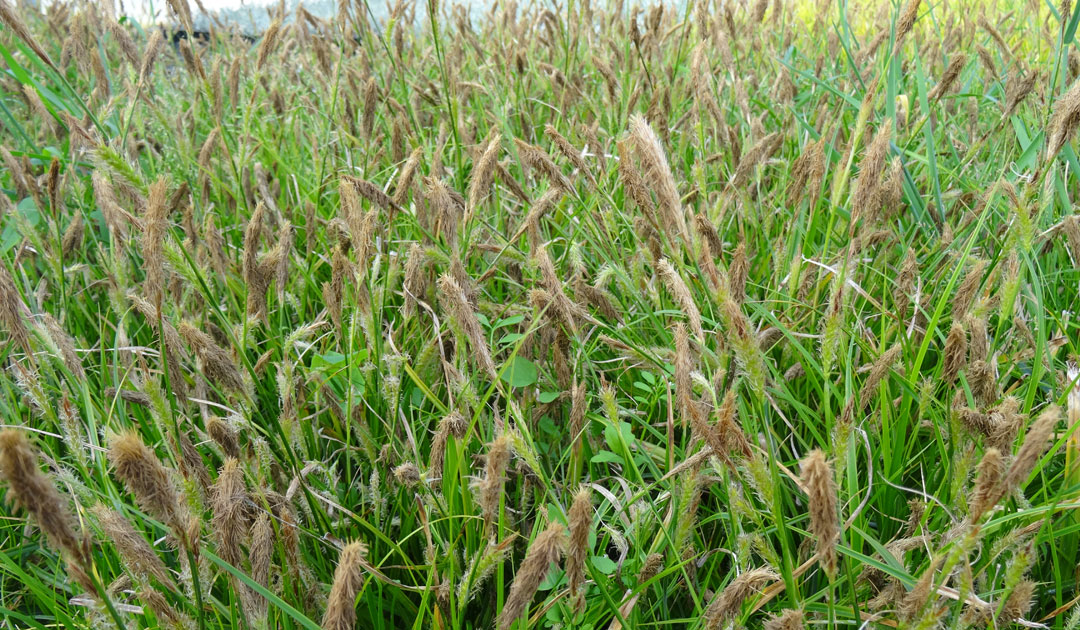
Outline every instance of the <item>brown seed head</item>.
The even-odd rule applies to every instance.
[[[1034,603],[1035,593],[1037,586],[1035,582],[1026,579],[1021,581],[1015,586],[1006,599],[1004,603],[999,621],[1008,622],[1013,622],[1019,620],[1030,611]]]
[[[978,474],[972,497],[969,517],[972,522],[978,522],[984,514],[994,506],[998,500],[999,492],[998,488],[1002,477],[1005,471],[1005,464],[1000,451],[994,447],[986,450],[978,466]]]
[[[741,304],[745,301],[746,295],[746,285],[749,275],[749,263],[747,256],[745,243],[740,242],[732,256],[728,269],[728,285],[730,296],[736,303]]]
[[[718,454],[721,457],[731,456],[745,460],[753,458],[753,452],[750,443],[737,419],[735,389],[728,389],[723,399],[716,411],[716,420],[714,431],[723,448]]]
[[[376,109],[379,99],[379,92],[378,85],[374,76],[369,78],[364,87],[363,94],[363,111],[361,121],[365,137],[371,139],[375,121]]]
[[[171,527],[176,535],[183,540],[183,534],[188,526],[186,510],[182,506],[180,497],[167,472],[153,451],[147,447],[136,433],[129,431],[117,435],[112,441],[109,451],[109,458],[113,466],[115,474],[133,495],[140,506],[154,517]]]
[[[825,140],[824,136],[817,141],[809,144],[793,163],[791,169],[791,181],[787,189],[787,194],[796,203],[805,197],[809,197],[809,207],[814,208],[821,194],[821,187],[827,165],[827,160],[825,150]]]
[[[1019,106],[1030,94],[1033,90],[1039,78],[1039,73],[1030,71],[1025,74],[1017,72],[1009,76],[1006,85],[1006,101],[1002,119],[1008,118],[1014,114]]]
[[[562,557],[566,543],[566,532],[562,525],[554,523],[538,535],[528,549],[525,557],[518,569],[503,608],[496,624],[499,630],[506,630],[524,613],[541,583],[548,573],[552,565]]]
[[[349,191],[346,194],[354,192],[376,206],[384,210],[391,210],[395,205],[392,198],[385,193],[380,187],[372,182],[362,179],[346,175],[341,176],[340,188],[344,191]],[[358,202],[354,211],[346,215],[352,217],[359,208]],[[342,200],[344,204],[346,198],[344,195]],[[355,231],[353,235],[355,240],[357,235]],[[350,222],[354,219],[349,218]]]
[[[664,562],[664,558],[663,554],[657,553],[652,553],[647,556],[637,576],[637,582],[640,584],[649,581],[658,574],[663,567]]]
[[[830,579],[835,577],[837,569],[837,553],[836,549],[839,533],[839,523],[837,513],[837,494],[832,471],[823,452],[815,449],[801,461],[802,479],[809,495],[810,531],[815,539],[817,560]]]
[[[928,100],[939,100],[951,92],[958,79],[961,72],[966,65],[970,57],[968,53],[960,51],[953,51],[951,60],[942,75],[941,79],[928,94]]]
[[[500,138],[497,133],[493,133],[472,171],[468,192],[467,215],[471,216],[489,194],[494,178],[500,145]]]
[[[412,151],[412,152],[402,167],[399,174],[392,201],[399,206],[405,205],[407,199],[407,195],[420,164],[423,154],[422,148],[418,147]]]
[[[251,568],[251,577],[255,582],[264,587],[270,587],[270,572],[273,553],[274,532],[269,515],[261,512],[252,526],[250,536],[251,540],[249,553]],[[253,616],[257,618],[263,618],[267,611],[267,600],[253,591],[250,596],[250,600],[253,606]]]
[[[859,173],[852,192],[852,227],[861,217],[871,221],[877,216],[882,205],[881,176],[887,161],[892,132],[892,126],[891,119],[887,119],[880,126],[866,150],[862,161],[859,166]]]
[[[91,509],[106,536],[111,539],[129,571],[142,580],[147,580],[151,577],[167,587],[174,583],[166,566],[141,533],[135,530],[128,520],[118,512],[100,503]]]
[[[959,371],[967,362],[968,341],[963,326],[957,322],[953,322],[945,342],[943,353],[943,381],[951,384],[955,379]]]
[[[689,245],[690,241],[684,213],[673,175],[659,139],[645,118],[636,114],[630,117],[630,138],[644,169],[644,182],[655,192],[665,227],[671,237],[678,235]],[[630,156],[623,156],[627,161]]]
[[[89,559],[88,552],[76,530],[67,499],[60,494],[49,477],[38,468],[38,454],[21,430],[11,428],[0,431],[0,474],[9,486],[9,499],[15,506],[26,510],[46,535],[53,548],[75,559],[76,563],[85,565]]]
[[[241,374],[232,357],[226,350],[217,345],[211,336],[187,322],[182,322],[178,329],[179,334],[191,347],[198,359],[207,377],[221,388],[236,392],[244,392],[244,384]]]
[[[475,362],[493,379],[499,378],[481,327],[474,311],[461,285],[452,275],[445,274],[438,279],[439,299],[469,341]]]
[[[155,61],[163,47],[164,43],[164,37],[159,29],[154,29],[151,34],[139,65],[139,83],[144,85],[153,69]]]
[[[674,334],[675,352],[675,381],[676,399],[683,422],[687,422],[691,417],[693,401],[692,396],[692,384],[691,379],[693,367],[693,357],[690,350],[689,339],[684,325],[679,321],[675,326]]]
[[[363,543],[356,541],[347,545],[342,549],[322,622],[322,629],[327,630],[354,630],[356,617],[355,604],[356,597],[363,583],[363,570],[362,565],[367,549]]]
[[[0,320],[9,333],[12,342],[28,355],[32,352],[30,345],[30,332],[24,318],[28,313],[28,309],[24,303],[13,278],[5,265],[0,265]]]
[[[584,563],[587,556],[587,542],[588,534],[592,524],[592,509],[590,491],[584,487],[576,493],[568,515],[570,530],[569,544],[566,559],[566,572],[568,579],[571,596],[577,596],[584,582]]]
[[[138,71],[140,61],[138,51],[134,41],[129,32],[115,20],[107,19],[105,25],[109,32],[116,41],[123,55],[134,70]]]
[[[898,54],[904,39],[911,30],[917,18],[921,0],[909,0],[896,22],[896,30],[895,43],[893,51],[894,56]]]
[[[783,134],[775,132],[763,137],[752,145],[741,155],[731,179],[731,187],[740,188],[746,184],[754,173],[756,167],[775,153],[780,147],[783,141]]]
[[[904,595],[898,605],[898,613],[901,618],[909,622],[915,620],[926,606],[933,592],[934,580],[938,567],[941,563],[941,556],[931,559],[930,565],[926,568],[910,591]]]
[[[799,610],[787,609],[778,614],[772,616],[764,622],[763,630],[803,630],[804,626],[803,621],[803,613]]]
[[[419,468],[413,462],[406,462],[399,465],[393,469],[394,476],[397,482],[407,487],[413,487],[420,483],[421,479],[421,474]]]
[[[768,583],[777,581],[781,577],[767,566],[746,571],[738,576],[721,591],[705,611],[705,628],[712,630],[717,630],[736,617],[740,610],[744,601],[755,594],[760,593],[763,587]]]
[[[69,258],[75,254],[82,244],[85,232],[85,224],[81,214],[75,214],[64,233],[62,237],[61,246],[61,251],[64,258]]]
[[[161,177],[151,185],[143,225],[144,229],[141,242],[146,280],[145,286],[147,297],[159,312],[161,308],[165,281],[164,258],[163,254],[166,232],[168,228],[167,205],[167,180]]]
[[[953,319],[958,321],[963,319],[965,315],[971,306],[978,292],[983,279],[983,272],[986,266],[986,262],[982,260],[976,260],[961,282],[956,292],[953,302]]]
[[[281,33],[282,21],[280,17],[273,21],[263,34],[257,53],[256,66],[256,70],[261,70],[265,64],[271,53],[277,45]]]
[[[227,562],[235,566],[241,566],[243,559],[241,545],[249,530],[248,524],[250,511],[248,503],[248,497],[243,472],[237,460],[231,458],[226,460],[214,485],[211,502],[212,514],[211,526],[218,544],[219,555]]]
[[[656,211],[656,207],[640,174],[634,167],[631,159],[632,147],[628,140],[617,142],[618,152],[622,157],[618,163],[618,174],[626,195],[632,199],[639,209],[652,216]]]
[[[581,151],[574,147],[572,143],[558,132],[553,125],[549,124],[545,126],[545,134],[552,142],[559,151],[587,181],[590,187],[595,187],[595,182],[587,164],[582,156]]]
[[[490,524],[495,522],[499,515],[500,499],[502,498],[505,479],[505,472],[510,459],[510,438],[505,434],[501,434],[492,441],[489,446],[485,466],[485,476],[480,485],[480,492],[477,500],[482,509],[485,523]]]
[[[699,342],[704,342],[705,336],[700,312],[687,285],[679,273],[667,259],[661,259],[657,265],[657,272],[674,299],[679,304],[680,308],[687,317],[691,330]]]
[[[519,156],[524,165],[536,173],[546,178],[552,186],[556,186],[566,191],[571,191],[572,187],[569,181],[554,162],[549,154],[541,148],[519,139],[515,138],[514,143]]]
[[[1058,153],[1071,139],[1080,123],[1080,79],[1077,79],[1064,95],[1055,102],[1051,119],[1049,123],[1046,159],[1051,161]]]
[[[1008,493],[1020,489],[1027,480],[1034,468],[1049,446],[1049,441],[1056,425],[1061,416],[1061,409],[1055,405],[1051,405],[1041,413],[1029,429],[1023,442],[1001,484],[1004,492]]]
[[[60,73],[60,69],[54,64],[46,51],[36,39],[19,16],[19,10],[9,4],[8,0],[0,0],[0,22],[10,29],[18,37],[23,40],[37,56],[54,70]]]
[[[881,382],[888,374],[899,357],[902,351],[902,347],[898,342],[881,354],[871,367],[870,373],[863,385],[860,394],[860,405],[864,410],[871,397],[875,394],[878,387]]]
[[[206,430],[210,437],[220,446],[227,457],[235,459],[240,459],[240,449],[239,444],[235,430],[226,422],[220,418],[216,417],[211,417],[206,424]]]

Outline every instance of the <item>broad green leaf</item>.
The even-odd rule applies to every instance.
[[[534,363],[523,357],[519,356],[515,356],[504,369],[502,373],[502,379],[513,387],[526,387],[534,384],[537,380],[538,372]]]

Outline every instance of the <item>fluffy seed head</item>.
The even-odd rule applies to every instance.
[[[675,325],[674,333],[675,351],[675,389],[678,408],[684,422],[688,421],[691,417],[693,401],[692,396],[692,384],[691,379],[693,367],[693,358],[690,351],[689,340],[685,326],[680,322]]]
[[[322,630],[354,630],[356,617],[355,604],[356,597],[363,583],[363,574],[362,563],[366,554],[366,546],[358,540],[347,545],[342,549],[322,622]]]
[[[827,159],[825,151],[825,138],[821,137],[818,141],[809,144],[792,165],[791,173],[792,179],[787,190],[789,195],[797,202],[807,196],[809,200],[809,207],[814,208],[821,194],[821,187],[827,165]]]
[[[516,138],[514,140],[515,147],[522,162],[531,170],[545,177],[552,185],[567,191],[573,190],[571,184],[546,151],[539,147]]]
[[[405,462],[394,468],[393,473],[397,482],[407,487],[412,487],[417,485],[421,480],[421,474],[419,469],[413,462]]]
[[[653,553],[648,555],[642,565],[637,577],[637,583],[643,583],[649,581],[658,574],[663,567],[664,561],[664,556],[659,553]]]
[[[898,53],[902,45],[904,39],[911,30],[917,18],[921,0],[908,0],[908,2],[897,20],[895,42],[893,52],[894,57]]]
[[[1052,160],[1071,139],[1080,125],[1080,79],[1077,79],[1065,94],[1055,102],[1051,119],[1049,123],[1048,142],[1046,156],[1047,161]]]
[[[1002,611],[1002,621],[1011,622],[1019,620],[1030,611],[1034,603],[1035,592],[1037,587],[1036,582],[1026,579],[1021,581],[1015,586],[1006,599]]]
[[[142,580],[152,578],[164,585],[172,585],[172,579],[163,561],[154,551],[143,535],[134,529],[130,522],[118,512],[102,504],[97,504],[91,509],[106,536],[112,541],[129,571]]]
[[[6,266],[0,264],[0,320],[9,333],[12,342],[27,354],[31,354],[30,341],[30,333],[24,318],[28,310],[24,303],[15,283]]]
[[[803,619],[803,613],[799,610],[788,609],[772,616],[764,622],[763,626],[764,630],[801,630],[804,628]]]
[[[837,546],[839,531],[839,525],[837,513],[837,494],[832,471],[823,452],[815,449],[808,454],[801,462],[802,480],[809,494],[810,530],[815,539],[817,560],[831,581],[835,576],[837,569]]]
[[[867,148],[859,167],[859,173],[855,183],[852,195],[852,227],[861,217],[870,220],[877,216],[882,204],[881,176],[887,160],[892,133],[892,127],[891,118],[887,120],[881,125]]]
[[[566,543],[566,532],[562,525],[554,523],[538,535],[528,549],[525,557],[518,569],[503,608],[495,626],[500,630],[508,628],[524,613],[541,583],[548,573],[552,565],[562,557]]]
[[[957,322],[953,322],[945,342],[943,353],[943,380],[947,383],[952,383],[962,367],[966,364],[967,358],[968,341],[963,326]]]
[[[655,193],[666,229],[672,236],[679,235],[687,245],[690,241],[686,225],[684,213],[673,175],[667,160],[666,155],[658,137],[644,117],[636,114],[630,117],[630,138],[645,171],[644,181]],[[628,156],[623,157],[628,160]]]
[[[717,630],[737,616],[745,600],[757,593],[768,583],[779,580],[780,576],[770,568],[762,567],[746,571],[738,576],[721,591],[705,611],[705,627],[711,630]]]
[[[932,559],[929,566],[925,569],[916,583],[902,598],[898,605],[898,613],[902,619],[909,621],[915,620],[927,605],[933,592],[933,586],[938,567],[941,563],[941,556]]]
[[[898,342],[881,354],[873,364],[869,375],[864,383],[860,392],[860,404],[864,409],[874,394],[882,380],[886,377],[896,362],[902,351],[902,347]]]
[[[671,294],[687,317],[691,330],[698,341],[703,342],[705,338],[701,315],[696,303],[685,282],[679,273],[667,259],[661,259],[656,266],[658,274]]]
[[[257,53],[256,66],[256,70],[261,70],[265,64],[270,54],[276,46],[281,32],[282,22],[280,17],[273,21],[263,34]]]
[[[243,558],[241,545],[248,532],[248,497],[243,472],[237,460],[227,458],[214,485],[211,503],[213,514],[211,526],[218,544],[219,555],[226,561],[235,566],[241,566]]]
[[[552,142],[559,151],[574,167],[582,176],[586,177],[590,187],[595,187],[595,182],[587,164],[582,156],[580,151],[565,137],[559,133],[553,125],[549,124],[545,126],[545,134]]]
[[[583,314],[581,307],[568,298],[564,290],[562,281],[547,251],[547,247],[541,246],[536,251],[534,260],[541,273],[540,282],[549,295],[555,312],[569,331],[574,332],[577,328],[576,322]]]
[[[48,54],[38,41],[34,37],[20,17],[17,9],[9,4],[8,0],[0,0],[0,22],[6,26],[18,37],[24,41],[37,56],[54,70],[61,72],[52,61]]]
[[[109,458],[113,466],[115,474],[133,495],[140,506],[154,517],[171,527],[180,538],[187,527],[186,515],[181,505],[180,497],[167,472],[152,450],[147,447],[136,433],[128,431],[117,435],[112,441],[109,451]]]
[[[393,198],[393,202],[400,206],[405,204],[407,199],[407,195],[420,164],[423,155],[423,151],[420,147],[416,147],[412,152],[402,167],[398,177]]]
[[[493,182],[500,145],[500,139],[497,134],[493,134],[483,151],[473,170],[468,190],[468,202],[467,211],[469,215],[473,214],[489,193]]]
[[[1023,73],[1019,72],[1010,75],[1006,83],[1006,100],[1003,118],[1008,118],[1014,114],[1019,106],[1031,93],[1034,89],[1039,77],[1038,73],[1032,72]]]
[[[976,260],[969,271],[964,277],[957,289],[953,302],[953,316],[954,320],[961,320],[968,311],[975,299],[983,279],[983,272],[986,266],[986,262],[982,260]]]
[[[583,487],[576,493],[569,512],[570,537],[566,560],[566,572],[568,577],[570,593],[573,597],[578,594],[584,582],[584,563],[587,556],[587,537],[592,524],[592,508],[589,490]]]
[[[1049,446],[1049,441],[1054,431],[1055,426],[1061,415],[1061,409],[1055,405],[1051,405],[1039,415],[1028,431],[1023,442],[1002,482],[1002,488],[1007,493],[1021,488]]]
[[[1005,465],[1000,451],[994,447],[986,450],[979,464],[976,482],[972,497],[970,513],[970,521],[977,522],[997,501],[998,488],[1005,469]]]
[[[210,437],[220,446],[227,457],[237,459],[240,457],[240,450],[236,432],[228,423],[217,417],[211,417],[206,424],[206,430]]]
[[[938,100],[947,95],[951,92],[958,79],[961,72],[966,65],[970,57],[968,53],[960,51],[953,51],[950,61],[937,85],[928,93],[928,100]]]
[[[251,571],[251,577],[255,582],[264,587],[270,587],[270,572],[273,553],[273,528],[268,514],[262,512],[256,519],[251,529],[250,557]],[[254,617],[261,618],[266,615],[267,607],[267,599],[253,592],[251,596]]]
[[[10,501],[16,506],[26,510],[34,519],[54,548],[76,559],[78,563],[85,564],[88,551],[77,534],[67,500],[60,494],[49,477],[38,468],[38,454],[20,429],[9,428],[0,432],[0,474],[8,485]]]
[[[167,229],[167,181],[162,176],[150,187],[146,211],[143,222],[144,229],[141,241],[146,281],[146,292],[152,304],[160,311],[165,283],[164,254],[164,241]]]
[[[207,377],[223,389],[238,392],[244,391],[244,383],[239,370],[229,353],[215,343],[213,337],[187,322],[182,322],[178,329],[179,334],[191,347],[199,361]]]
[[[438,279],[440,301],[447,308],[460,329],[465,335],[471,347],[475,361],[483,368],[492,379],[498,378],[494,363],[491,357],[490,351],[475,313],[461,285],[452,275],[445,274]]]
[[[482,509],[485,523],[491,524],[498,518],[500,502],[503,492],[503,485],[505,481],[505,471],[510,459],[510,438],[505,434],[500,434],[489,446],[485,466],[485,477],[481,483],[479,495],[477,499]]]

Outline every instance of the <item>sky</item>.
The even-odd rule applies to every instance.
[[[278,0],[202,0],[202,5],[210,12],[225,12],[224,18],[233,20],[246,30],[251,30],[251,21],[254,17],[256,25],[255,30],[260,30],[258,24],[263,28],[270,22],[265,8],[278,5]],[[116,0],[125,14],[133,16],[139,21],[145,23],[171,23],[170,16],[166,0]],[[198,29],[204,20],[195,0],[189,0],[189,4]],[[310,10],[312,5],[327,4],[318,0],[305,0],[304,6]],[[286,0],[286,7],[290,10],[296,6],[298,0]],[[319,11],[311,11],[318,15]]]

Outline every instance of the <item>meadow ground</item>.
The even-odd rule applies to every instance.
[[[98,2],[55,2],[42,11],[0,0],[0,364],[0,625],[4,628],[730,628],[1077,628],[1080,521],[1080,374],[1072,362],[1080,349],[1080,214],[1074,208],[1080,165],[1073,141],[1080,118],[1079,8],[1043,2],[823,2],[691,0],[673,7],[503,2],[484,12],[439,3],[399,2],[378,22],[369,5],[342,0],[334,20],[275,10],[271,27],[254,42],[220,26],[205,40],[173,42]],[[169,0],[175,25],[191,24],[199,1]]]

